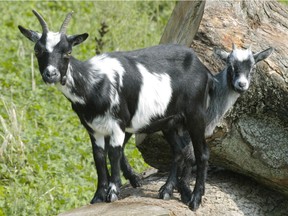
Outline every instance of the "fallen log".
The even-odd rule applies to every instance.
[[[112,203],[99,203],[80,207],[61,214],[58,216],[127,216],[131,215],[144,216],[205,216],[209,215],[218,216],[234,216],[251,215],[255,216],[272,215],[287,215],[288,200],[282,195],[268,189],[258,184],[254,181],[244,176],[229,171],[219,170],[209,170],[206,186],[206,192],[203,198],[201,206],[196,212],[191,211],[188,206],[182,203],[178,193],[174,193],[174,197],[170,200],[166,200],[158,199],[158,190],[166,181],[167,175],[149,171],[143,181],[143,186],[139,188],[132,188],[129,184],[121,187],[121,199]]]

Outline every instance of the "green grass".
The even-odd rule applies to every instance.
[[[99,37],[100,23],[104,21],[108,26],[109,31],[103,38],[104,43],[103,51],[108,52],[116,50],[130,50],[158,44],[165,26],[175,4],[175,2],[50,2],[1,2],[0,6],[1,14],[0,42],[1,46],[0,59],[0,215],[55,215],[59,213],[88,203],[94,194],[97,184],[97,178],[91,151],[91,147],[87,133],[72,110],[69,103],[55,87],[46,85],[42,82],[33,53],[33,44],[21,35],[17,27],[21,25],[30,29],[41,31],[41,27],[31,10],[35,9],[45,17],[51,30],[58,31],[66,13],[72,10],[75,12],[68,29],[68,34],[74,34],[87,32],[90,36],[86,42],[74,48],[73,55],[82,60],[87,59],[95,54],[95,37]],[[138,172],[142,172],[147,167],[132,141],[127,145],[126,152],[131,164]]]

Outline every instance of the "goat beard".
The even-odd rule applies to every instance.
[[[63,76],[61,80],[61,85],[65,86],[64,85],[66,84],[67,76]]]

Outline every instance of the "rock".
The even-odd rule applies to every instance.
[[[155,171],[143,180],[143,187],[134,189],[130,185],[126,185],[121,188],[121,198],[117,201],[113,203],[102,203],[84,206],[61,214],[58,216],[117,216],[129,216],[133,215],[138,216],[192,216],[196,215],[201,216],[213,215],[214,216],[240,216],[247,215],[260,216],[267,215],[275,216],[279,215],[283,216],[288,215],[288,200],[282,195],[276,192],[270,190],[250,179],[244,176],[222,169],[209,169],[206,187],[206,192],[202,200],[202,204],[196,212],[192,212],[188,207],[179,201],[179,194],[175,191],[171,200],[161,200],[157,198],[159,189],[164,183],[167,176]],[[196,182],[193,181],[191,186]]]

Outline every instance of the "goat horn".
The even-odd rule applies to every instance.
[[[63,34],[67,33],[66,32],[67,26],[70,21],[72,17],[73,11],[69,13],[68,13],[62,25],[61,26],[60,31],[59,32]]]
[[[49,30],[46,22],[43,18],[36,10],[32,10],[32,11],[39,21],[42,27],[43,33],[47,33]]]
[[[235,50],[237,48],[235,44],[233,42],[232,44],[232,49]]]

